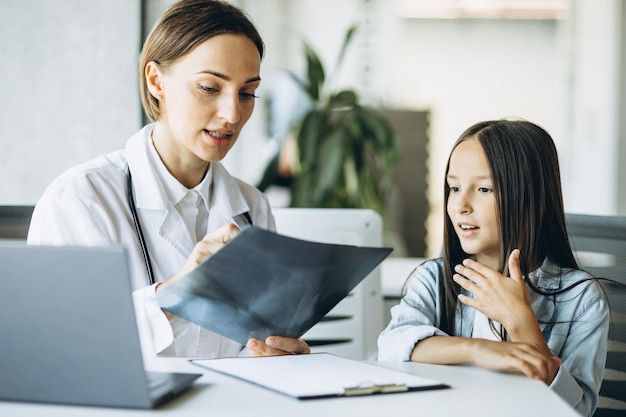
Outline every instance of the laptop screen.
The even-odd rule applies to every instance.
[[[120,248],[26,246],[24,242],[4,241],[0,243],[0,280],[2,287],[0,294],[0,316],[11,318],[0,320],[0,376],[0,399],[10,400],[141,408],[151,407],[152,403],[146,387],[146,379],[134,311],[126,252]]]

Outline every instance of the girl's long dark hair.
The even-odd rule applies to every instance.
[[[520,248],[520,263],[521,271],[527,281],[528,274],[538,268],[546,257],[562,268],[578,269],[567,234],[557,151],[552,138],[545,130],[533,123],[521,120],[498,120],[477,123],[466,130],[454,145],[452,151],[463,141],[475,137],[481,144],[490,167],[496,199],[496,214],[499,220],[501,240],[499,271],[507,275],[507,257],[516,248]],[[442,317],[440,328],[450,335],[454,332],[460,286],[453,281],[454,266],[472,256],[464,252],[449,217],[445,215],[444,225],[443,279],[440,290],[440,301]],[[444,188],[444,213],[447,213],[449,188],[446,182]],[[450,159],[447,160],[446,177],[449,169]],[[542,293],[530,283],[532,290]]]

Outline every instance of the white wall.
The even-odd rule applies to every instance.
[[[626,180],[618,176],[618,164],[625,156],[623,148],[621,155],[619,144],[621,134],[619,130],[620,100],[620,79],[624,78],[621,73],[620,54],[621,0],[604,0],[600,2],[592,0],[577,0],[572,3],[566,37],[569,54],[565,65],[567,81],[565,115],[565,140],[561,141],[564,183],[565,207],[572,212],[606,214],[626,214],[626,206],[619,206],[618,201],[619,190]]]
[[[413,42],[396,42],[396,56],[404,57],[401,65],[396,65],[388,78],[393,89],[396,105],[405,108],[428,108],[431,112],[429,182],[429,196],[431,204],[431,215],[429,221],[429,237],[431,255],[436,255],[441,247],[443,216],[443,180],[446,161],[453,143],[466,128],[478,121],[508,117],[521,117],[539,124],[558,137],[559,115],[557,104],[559,95],[556,37],[557,25],[554,21],[450,20],[400,20],[397,25],[398,39],[413,39]]]
[[[0,130],[0,204],[34,204],[50,181],[62,171],[80,162],[121,147],[129,136],[139,127],[141,113],[137,96],[136,65],[140,38],[138,25],[140,13],[139,0],[95,0],[87,2],[80,0],[1,0],[0,9]]]
[[[303,1],[281,2],[286,8],[275,10],[277,19],[296,28],[321,54],[326,63],[333,63],[345,29],[355,21],[362,21],[363,28],[340,79],[340,86],[355,86],[370,103],[405,109],[427,109],[431,111],[429,171],[431,214],[429,221],[430,255],[438,254],[441,243],[443,170],[451,145],[465,128],[480,120],[504,117],[521,117],[542,125],[553,136],[560,154],[566,211],[605,214],[626,214],[626,205],[618,200],[619,193],[626,194],[626,181],[619,176],[618,161],[626,157],[619,122],[621,101],[620,90],[622,13],[620,0],[572,0],[572,7],[563,21],[517,20],[432,20],[399,18],[393,14],[393,0],[351,1],[318,0],[314,2]],[[303,62],[297,40],[285,34],[284,25],[258,18],[257,22],[265,31],[264,36],[280,33],[280,57],[271,63],[294,69],[301,68]],[[245,166],[239,165],[241,175],[246,176]],[[236,161],[239,148],[230,157]],[[271,39],[267,48],[272,49]]]
[[[430,138],[429,194],[431,208],[429,240],[432,254],[438,253],[441,243],[443,170],[452,144],[463,130],[479,120],[507,117],[522,117],[541,124],[556,137],[561,137],[563,113],[559,111],[563,89],[558,61],[560,56],[559,23],[554,21],[462,20],[432,20],[400,18],[394,14],[392,0],[363,1],[357,0],[320,0],[313,2],[292,0],[285,9],[275,10],[275,20],[262,18],[254,9],[247,8],[259,25],[268,43],[269,66],[281,65],[294,70],[302,69],[304,62],[298,38],[287,36],[285,21],[313,45],[327,65],[327,70],[332,70],[345,30],[357,20],[362,25],[337,83],[338,87],[355,87],[368,103],[403,109],[428,109],[431,113]],[[238,158],[244,147],[239,146],[229,157],[230,169],[248,180],[255,178],[242,164],[237,165],[235,161],[253,161],[246,157]],[[278,49],[271,44],[278,32],[280,36]],[[242,137],[258,134],[248,128]],[[272,60],[272,51],[277,49],[281,55]]]
[[[461,131],[478,120],[510,116],[524,117],[543,125],[555,138],[562,159],[566,208],[570,211],[626,215],[626,209],[616,196],[626,185],[618,174],[618,161],[626,157],[620,134],[619,116],[623,101],[621,67],[621,2],[617,0],[575,0],[566,21],[444,20],[401,19],[393,13],[393,0],[232,0],[249,12],[267,43],[267,54],[263,62],[261,96],[269,93],[271,74],[278,68],[301,70],[304,64],[300,41],[295,32],[307,39],[319,53],[331,72],[346,28],[358,20],[362,25],[336,86],[356,88],[368,103],[407,109],[430,109],[431,115],[430,171],[433,236],[439,236],[443,166],[451,145]],[[0,7],[0,98],[0,204],[33,204],[50,181],[64,169],[102,153],[122,147],[129,136],[142,125],[136,71],[140,42],[140,0],[31,0],[2,0]],[[255,183],[271,153],[261,104],[225,163],[234,174]],[[147,0],[148,11],[157,13],[173,1],[169,0]],[[435,237],[431,246],[440,247]]]

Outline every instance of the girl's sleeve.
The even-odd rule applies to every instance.
[[[438,281],[441,277],[441,269],[437,261],[428,261],[414,269],[408,279],[406,285],[406,294],[398,305],[391,309],[392,318],[386,329],[381,333],[378,339],[378,361],[409,361],[414,347],[419,341],[434,335],[447,335],[437,327],[440,321],[438,294]]]
[[[580,297],[579,310],[573,319],[561,351],[553,353],[561,358],[563,362],[557,374],[550,387],[554,391],[580,413],[586,416],[591,416],[597,407],[598,395],[602,381],[606,358],[609,321],[609,311],[607,303],[597,284],[591,284],[576,297]]]

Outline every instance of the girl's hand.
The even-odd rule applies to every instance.
[[[502,342],[479,339],[475,339],[475,347],[473,350],[473,362],[484,368],[499,370],[511,370],[518,371],[531,378],[543,381],[546,385],[550,385],[554,379],[561,364],[561,359],[557,357],[545,354],[540,348],[528,343]]]
[[[476,261],[468,259],[464,261],[462,265],[456,265],[453,279],[463,288],[473,294],[474,298],[461,294],[458,299],[463,303],[478,310],[490,318],[503,324],[507,330],[525,322],[536,319],[530,307],[530,297],[519,266],[519,249],[514,249],[509,258],[509,271],[512,276],[508,277]]]

